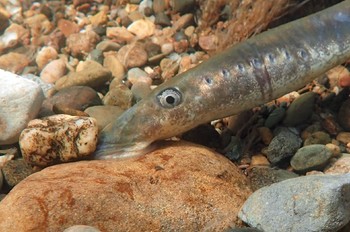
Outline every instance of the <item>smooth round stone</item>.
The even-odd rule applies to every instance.
[[[116,53],[114,52],[108,52],[110,53],[105,53],[105,58],[103,62],[103,66],[110,70],[112,74],[113,78],[113,80],[119,82],[120,84],[125,77],[125,69],[123,65],[118,58]]]
[[[327,144],[331,142],[331,138],[330,135],[325,132],[321,131],[319,131],[312,133],[304,142],[304,146],[315,144],[323,144],[323,145]]]
[[[302,172],[302,173],[314,170],[317,170],[322,171],[332,156],[332,152],[324,145],[318,144],[314,144],[316,145],[310,145],[300,148],[292,158],[290,163],[294,170],[298,172]]]
[[[316,94],[312,92],[308,92],[306,93],[301,95],[291,103],[286,112],[286,116],[283,122],[286,126],[295,126],[306,122],[311,116],[313,111],[314,105],[314,103],[316,99]]]
[[[96,49],[97,49],[103,52],[114,51],[118,51],[121,47],[121,45],[117,43],[110,40],[104,40],[102,41],[96,45]]]
[[[286,113],[286,109],[282,107],[277,107],[279,108],[274,109],[269,115],[265,121],[264,126],[270,128],[274,127],[276,125],[282,120]]]

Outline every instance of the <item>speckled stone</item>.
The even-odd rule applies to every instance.
[[[5,164],[2,168],[2,170],[4,177],[6,183],[11,187],[13,187],[19,183],[24,179],[33,173],[33,170],[29,164],[22,159],[19,159],[15,160],[11,160],[5,163]]]

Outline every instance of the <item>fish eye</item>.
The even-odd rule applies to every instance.
[[[175,88],[169,88],[160,92],[157,96],[157,98],[161,106],[165,108],[172,108],[180,104],[182,100],[182,96],[179,90]]]

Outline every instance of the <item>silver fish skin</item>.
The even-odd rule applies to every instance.
[[[94,157],[98,159],[108,159],[128,157],[141,155],[153,148],[149,145],[155,141],[170,138],[206,122],[238,113],[275,99],[287,93],[300,88],[328,70],[350,59],[350,1],[347,0],[325,10],[267,31],[238,44],[200,64],[194,68],[175,77],[157,87],[148,96],[126,111],[101,132],[99,145]]]

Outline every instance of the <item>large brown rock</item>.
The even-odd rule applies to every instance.
[[[245,176],[241,174],[238,168],[225,158],[201,146],[183,142],[164,144],[157,150],[141,157],[123,160],[105,160],[83,161],[49,167],[28,177],[14,188],[0,204],[0,231],[61,231],[73,225],[82,224],[96,227],[103,231],[168,231],[172,230],[181,231],[222,231],[227,227],[241,225],[241,221],[237,217],[237,212],[251,192],[248,181]]]

